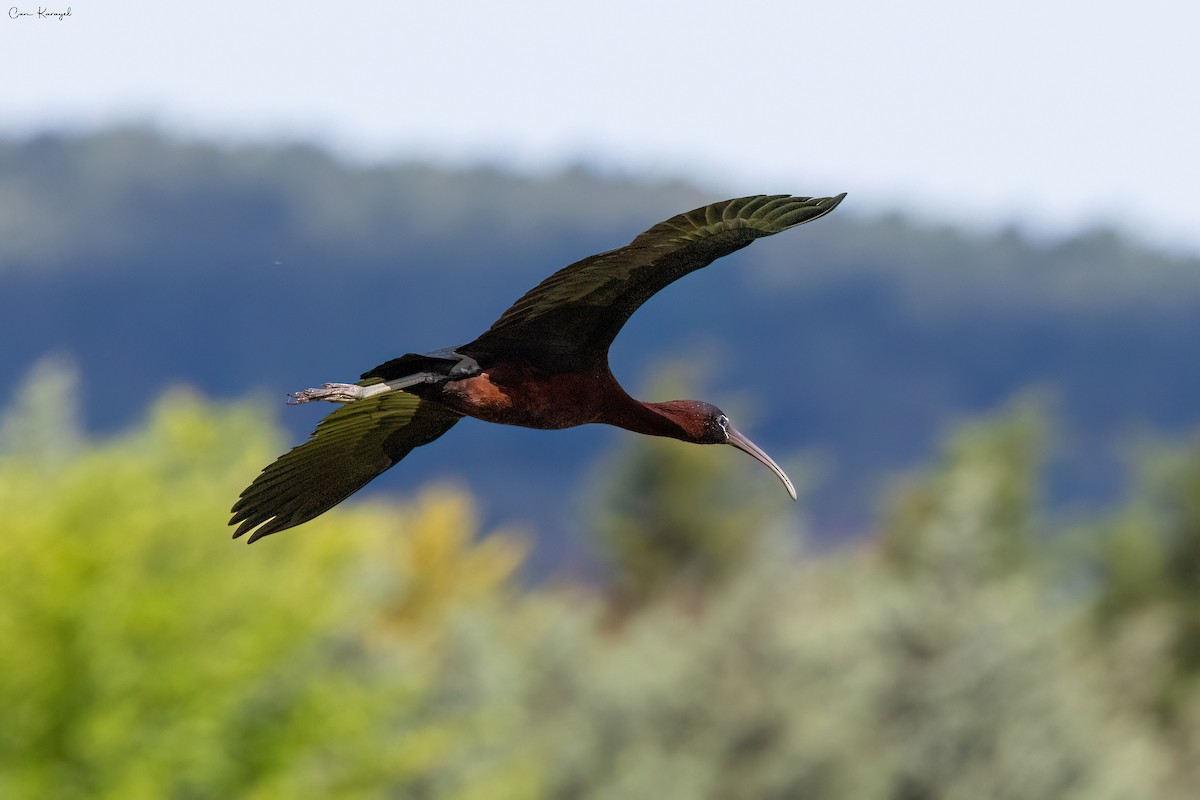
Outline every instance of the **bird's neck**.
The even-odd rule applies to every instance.
[[[644,403],[626,395],[624,401],[609,407],[604,422],[636,433],[685,440],[692,438],[674,412],[669,403]]]

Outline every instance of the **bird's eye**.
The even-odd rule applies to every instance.
[[[723,431],[727,432],[728,430],[729,421],[726,415],[722,414],[716,418],[716,422]]]

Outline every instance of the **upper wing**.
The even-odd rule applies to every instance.
[[[591,256],[554,273],[518,300],[483,335],[458,350],[486,356],[519,358],[554,369],[581,368],[601,357],[626,321],[648,298],[675,280],[751,243],[756,238],[772,235],[829,213],[844,198],[844,194],[829,198],[818,198],[760,195],[724,201],[675,216],[647,230],[623,248]]]
[[[462,417],[440,404],[429,402],[405,392],[395,391],[348,403],[325,417],[307,440],[266,467],[241,496],[232,509],[231,525],[237,524],[234,539],[257,527],[248,542],[308,521],[336,505],[407,455],[413,448],[426,444],[444,434]]]

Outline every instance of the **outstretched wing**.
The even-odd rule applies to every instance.
[[[675,216],[645,231],[625,247],[586,258],[558,271],[523,296],[475,341],[456,349],[467,353],[496,358],[519,358],[550,369],[583,368],[601,358],[627,319],[650,297],[675,280],[751,243],[754,239],[772,235],[827,214],[843,200],[844,194],[829,198],[819,198],[761,195],[724,201]]]
[[[405,392],[394,391],[346,404],[322,419],[308,440],[282,456],[265,468],[234,504],[229,525],[238,525],[234,539],[256,528],[248,542],[308,521],[333,507],[406,456],[413,448],[429,443],[449,430],[462,416],[441,405]]]

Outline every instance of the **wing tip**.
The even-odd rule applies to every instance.
[[[244,515],[235,513],[228,523],[229,526],[239,526],[232,532],[232,539],[238,539],[250,531],[263,521],[261,520],[255,520]]]
[[[847,196],[846,191],[837,195],[826,197],[806,197],[798,196],[790,197],[776,209],[779,213],[776,223],[781,226],[778,230],[785,230],[815,220],[832,212]]]
[[[269,526],[265,525],[255,531],[247,538],[246,543],[248,545],[252,544],[265,536],[269,535],[275,531],[269,529]]]
[[[227,524],[231,526],[237,526],[230,537],[235,540],[249,533],[251,534],[245,543],[250,544],[265,536],[292,526],[283,524],[278,514],[263,514],[260,509],[253,508],[248,505],[248,498],[243,496],[230,511],[233,515]]]
[[[228,524],[238,526],[232,534],[232,539],[236,540],[250,532],[250,536],[246,540],[246,544],[252,544],[262,538],[291,526],[277,524],[279,521],[277,517],[264,518],[260,517],[243,518],[235,517]]]
[[[848,193],[846,191],[831,197],[823,198],[827,205],[828,211],[832,211],[835,208],[847,197]]]

